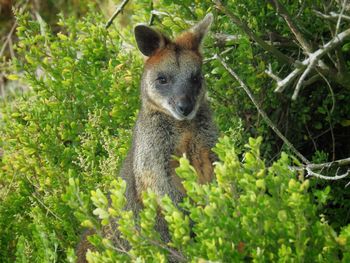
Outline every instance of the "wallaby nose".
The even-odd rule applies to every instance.
[[[187,116],[192,112],[193,108],[193,103],[189,100],[179,100],[176,105],[176,110],[181,114],[185,116]]]

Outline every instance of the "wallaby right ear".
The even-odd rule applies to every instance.
[[[135,38],[136,38],[137,45],[142,54],[146,56],[151,56],[158,49],[160,49],[164,47],[166,43],[167,39],[159,32],[148,26],[144,25],[137,25],[134,29]]]

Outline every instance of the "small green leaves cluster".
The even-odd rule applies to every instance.
[[[228,137],[222,137],[214,150],[220,159],[215,166],[216,180],[209,184],[202,185],[197,183],[197,174],[186,158],[181,158],[177,174],[182,178],[187,194],[182,203],[177,206],[166,196],[160,199],[152,191],[145,192],[143,198],[144,206],[139,218],[135,218],[131,211],[123,210],[125,185],[122,180],[112,183],[116,186],[111,192],[110,199],[113,201],[109,205],[107,199],[99,190],[92,192],[91,198],[96,208],[94,212],[99,218],[102,226],[106,226],[106,219],[115,221],[116,225],[109,223],[107,227],[118,229],[131,247],[124,260],[139,260],[143,262],[162,262],[171,258],[193,262],[200,260],[207,260],[215,262],[235,262],[242,261],[265,262],[346,262],[349,257],[350,242],[349,235],[349,227],[344,227],[338,235],[323,217],[316,213],[328,197],[329,189],[310,192],[310,181],[290,170],[291,159],[284,153],[270,167],[266,167],[265,163],[260,156],[261,137],[249,139],[242,161],[235,153],[233,144]],[[167,243],[161,240],[154,227],[159,213],[166,221],[172,239]],[[98,252],[89,253],[91,262],[101,262],[107,252],[111,253],[110,246],[101,241]],[[121,247],[115,242],[114,258],[121,254]],[[121,200],[115,205],[116,199]]]
[[[23,257],[30,261],[46,262],[53,261],[64,261],[75,247],[82,228],[78,222],[91,208],[95,201],[100,205],[102,201],[100,193],[96,191],[95,198],[92,203],[87,194],[101,184],[102,191],[116,176],[120,165],[120,161],[125,155],[130,141],[131,129],[138,104],[138,86],[141,73],[142,62],[140,58],[122,48],[122,40],[115,30],[104,30],[104,18],[99,15],[88,15],[81,21],[61,16],[58,24],[53,31],[43,20],[33,21],[28,14],[17,13],[17,34],[19,41],[16,46],[17,59],[13,61],[16,72],[15,77],[27,87],[28,91],[1,105],[0,145],[1,149],[0,166],[0,262],[12,262]],[[84,219],[84,226],[97,225],[93,214]],[[95,213],[106,220],[102,211],[97,210]],[[80,196],[73,202],[72,195]]]

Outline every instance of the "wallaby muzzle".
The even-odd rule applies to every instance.
[[[195,106],[194,99],[193,99],[189,97],[185,96],[175,101],[175,108],[178,114],[179,114],[185,117],[187,116],[194,110]]]

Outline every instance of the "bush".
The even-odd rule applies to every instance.
[[[266,167],[260,156],[261,137],[249,140],[243,163],[238,158],[229,139],[224,136],[214,149],[221,160],[215,166],[216,181],[206,185],[197,184],[197,177],[194,169],[185,158],[181,158],[177,174],[183,179],[183,183],[188,195],[180,205],[181,209],[176,208],[169,198],[165,197],[161,200],[152,192],[144,193],[144,208],[139,219],[135,219],[132,212],[123,209],[126,201],[124,196],[125,182],[120,179],[111,183],[111,205],[100,189],[92,192],[91,199],[95,207],[94,213],[101,222],[91,221],[91,217],[81,217],[84,225],[97,229],[104,227],[113,228],[112,222],[116,220],[123,237],[133,246],[129,252],[122,253],[123,247],[102,236],[96,235],[90,240],[100,249],[88,253],[89,262],[112,262],[118,261],[164,262],[169,256],[186,261],[196,262],[202,259],[217,262],[237,262],[245,260],[257,262],[275,261],[282,262],[347,262],[350,258],[350,226],[343,229],[339,235],[335,232],[322,215],[318,215],[317,211],[327,200],[330,188],[309,193],[310,182],[301,174],[297,175],[289,170],[290,160],[285,153],[270,167]],[[154,230],[155,218],[160,208],[168,224],[172,238],[169,244],[162,244],[158,233]],[[71,200],[72,208],[77,209],[82,216],[84,210],[79,208],[78,199],[81,195],[78,181],[71,179],[66,198]],[[85,196],[79,200],[87,200]]]
[[[130,139],[130,130],[138,103],[138,85],[142,61],[129,52],[124,52],[120,38],[113,32],[106,31],[103,27],[102,18],[95,15],[77,23],[74,19],[60,19],[61,32],[53,35],[46,25],[30,21],[27,15],[18,15],[18,26],[17,31],[20,41],[17,46],[19,57],[16,64],[18,75],[11,78],[23,77],[23,81],[29,84],[32,90],[18,97],[10,103],[3,105],[3,125],[1,125],[1,144],[4,154],[0,160],[0,184],[4,187],[0,192],[0,261],[14,262],[15,257],[45,262],[57,259],[62,262],[67,248],[75,246],[80,230],[72,211],[61,198],[70,177],[75,176],[83,183],[86,192],[93,189],[98,185],[102,186],[116,176],[121,158],[125,155]]]

